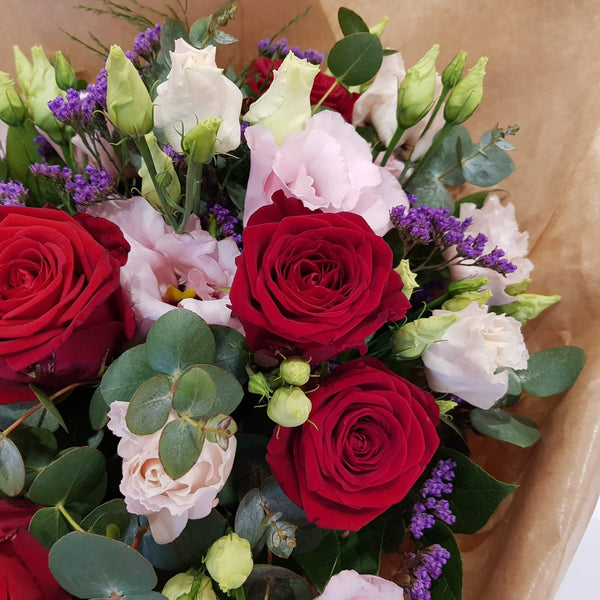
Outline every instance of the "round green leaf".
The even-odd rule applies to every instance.
[[[503,150],[496,146],[491,146],[482,151],[477,153],[467,159],[463,160],[462,171],[465,180],[474,185],[481,187],[489,187],[495,185],[510,175],[514,169],[514,163],[508,154]]]
[[[369,28],[362,18],[355,12],[345,7],[340,7],[338,11],[338,21],[344,36],[347,36],[354,33],[363,32],[369,33]]]
[[[257,487],[248,491],[242,499],[236,512],[234,530],[241,537],[247,539],[250,543],[254,552],[259,552],[264,547],[266,528],[261,524],[265,516],[265,511],[262,505],[262,499],[260,491]]]
[[[201,451],[201,445],[197,437],[196,429],[197,428],[181,419],[169,422],[164,428],[159,441],[159,456],[165,470],[170,477],[177,479],[187,473],[197,460]]]
[[[15,496],[19,494],[23,488],[25,483],[25,467],[22,456],[13,441],[6,437],[0,434],[0,491],[9,496]]]
[[[282,567],[269,565],[255,565],[250,575],[244,584],[245,596],[247,600],[263,600],[268,596],[269,600],[311,600],[314,596],[306,580],[295,572]]]
[[[60,586],[74,596],[81,598],[150,598],[161,598],[160,594],[150,592],[157,585],[157,578],[152,566],[144,557],[131,547],[121,542],[101,536],[79,532],[72,532],[62,538],[53,546],[49,556],[49,567]]]
[[[62,455],[41,471],[34,481],[29,491],[29,496],[32,501],[42,505],[54,506],[61,504],[69,507],[79,513],[84,513],[98,504],[102,499],[106,491],[107,479],[103,454],[96,449],[89,447],[77,447]]]
[[[136,391],[132,397],[126,412],[126,422],[130,431],[138,435],[150,435],[163,427],[167,420],[172,404],[172,397],[171,393],[172,385],[171,378],[165,375],[158,375],[143,383]]]
[[[229,372],[241,383],[245,383],[248,378],[245,368],[248,354],[250,350],[243,335],[236,330],[232,328],[220,325],[209,325],[210,329],[214,337],[216,349],[214,364],[219,367]]]
[[[29,532],[41,542],[46,548],[50,548],[62,537],[72,531],[72,528],[64,517],[56,507],[46,507],[37,511],[30,522],[29,527]],[[70,513],[73,518],[77,521],[80,516]]]
[[[202,363],[212,363],[215,356],[215,341],[208,325],[197,315],[190,311],[178,308],[168,312],[157,320],[148,333],[146,344],[149,364],[158,371],[165,374],[178,374],[190,366]]]
[[[213,415],[221,413],[227,415],[234,411],[241,401],[244,395],[244,391],[238,381],[228,372],[216,366],[208,364],[198,365],[210,375],[216,386],[217,394],[217,398],[213,407]]]
[[[381,43],[377,36],[366,32],[360,32],[349,35],[336,43],[331,50],[327,62],[329,68],[333,75],[343,84],[349,86],[364,84],[374,77],[380,68],[383,57],[383,51]]]
[[[520,415],[512,413],[499,409],[491,409],[487,410],[479,409],[474,409],[469,413],[471,424],[475,430],[489,437],[503,441],[522,447],[528,447],[536,443],[539,438],[539,432],[536,425],[532,420]]]
[[[18,448],[24,462],[26,473],[26,486],[30,485],[40,471],[50,463],[57,453],[57,442],[52,432],[47,429],[35,427],[20,426],[19,428],[11,433],[11,439]]]
[[[120,498],[115,498],[97,507],[84,518],[80,524],[82,528],[92,533],[96,533],[100,535],[106,535],[106,529],[108,525],[116,525],[122,534],[126,531],[129,525],[131,517],[127,511],[124,500]]]
[[[217,390],[216,385],[211,376],[203,368],[195,366],[191,368],[183,373],[176,383],[175,391],[173,397],[173,407],[178,413],[186,415],[193,418],[198,418],[202,416],[212,416],[214,404],[217,397]]]

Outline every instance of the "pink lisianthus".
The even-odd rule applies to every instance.
[[[235,263],[239,250],[234,240],[229,238],[218,241],[207,232],[202,230],[199,218],[192,216],[185,234],[176,234],[171,227],[165,224],[161,215],[142,197],[135,197],[125,201],[111,201],[90,207],[89,212],[97,216],[103,216],[120,227],[131,247],[127,266],[121,269],[121,284],[134,311],[139,335],[146,335],[150,327],[160,316],[177,307],[193,311],[210,324],[219,324],[241,329],[239,322],[230,315],[228,292],[236,270]],[[180,298],[181,289],[190,297]]]
[[[244,132],[251,152],[251,168],[245,204],[244,224],[259,207],[271,204],[273,193],[282,190],[286,196],[299,199],[307,208],[327,213],[350,212],[362,216],[377,235],[384,235],[391,227],[389,212],[392,207],[400,205],[408,207],[408,201],[405,193],[389,171],[373,164],[369,145],[339,113],[325,110],[308,119],[304,129],[288,135],[279,147],[276,142],[273,133],[265,127],[258,125],[250,127]]]
[[[315,600],[403,600],[404,596],[403,589],[395,583],[380,577],[373,575],[361,575],[353,570],[344,570],[332,577],[321,594]]]
[[[120,487],[129,512],[147,517],[154,540],[159,544],[169,543],[180,535],[189,519],[205,518],[218,503],[217,495],[223,487],[232,469],[236,448],[236,437],[230,438],[227,450],[223,450],[217,443],[205,441],[198,459],[188,472],[175,481],[166,472],[159,458],[159,442],[162,429],[150,435],[140,436],[133,434],[128,428],[125,420],[128,403],[117,401],[110,405],[108,428],[116,435],[122,438],[117,450],[123,461],[123,476]],[[175,420],[177,414],[172,411],[167,422]]]

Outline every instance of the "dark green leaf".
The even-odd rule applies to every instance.
[[[211,17],[203,17],[195,21],[190,29],[189,39],[192,45],[198,48],[202,48],[205,42],[208,35],[208,28],[211,22]]]
[[[469,195],[462,198],[455,203],[455,207],[454,214],[457,218],[460,214],[460,205],[467,203],[475,204],[478,209],[482,208],[483,205],[490,194],[503,191],[499,189],[494,189],[492,190],[483,190]]]
[[[148,333],[146,344],[149,364],[159,372],[167,374],[178,374],[190,366],[205,363],[212,363],[215,356],[215,344],[213,336],[207,324],[197,315],[190,311],[178,308],[168,312],[155,322]]]
[[[429,172],[425,171],[418,174],[415,178],[411,180],[409,184],[405,190],[416,195],[418,200],[418,205],[425,205],[429,206],[453,209],[453,201],[444,184]]]
[[[171,378],[165,375],[158,375],[143,383],[136,391],[132,397],[126,412],[126,423],[130,431],[138,435],[149,435],[156,432],[164,426],[170,413],[172,402],[171,390],[172,386]]]
[[[234,411],[241,401],[244,395],[243,389],[236,379],[228,372],[216,366],[209,364],[198,365],[208,373],[216,385],[217,397],[213,407],[213,414],[223,413],[227,415]]]
[[[163,430],[159,443],[159,456],[165,470],[170,477],[177,479],[187,473],[197,460],[201,451],[201,447],[196,434],[196,428],[190,424],[180,419],[168,423]]]
[[[100,386],[98,386],[94,392],[91,399],[89,409],[89,417],[92,428],[100,430],[108,423],[108,414],[109,406],[104,400]]]
[[[452,513],[456,516],[456,521],[450,528],[456,533],[473,534],[484,526],[502,501],[506,497],[515,490],[515,486],[498,481],[462,454],[456,451],[444,448],[439,450],[436,454],[433,461],[452,459],[456,464],[455,477],[452,481],[453,489],[451,494],[447,497]]]
[[[35,406],[39,405],[38,400],[33,401],[12,403],[13,404],[0,404],[0,429],[5,429]],[[52,415],[41,408],[32,414],[24,421],[24,425],[31,427],[41,427],[50,431],[56,431],[59,427],[59,425]]]
[[[30,485],[38,472],[49,464],[56,454],[57,450],[57,443],[53,433],[46,429],[40,428],[33,428],[25,426],[21,426],[10,434],[12,440],[17,447],[23,459],[26,471],[26,486]]]
[[[249,348],[243,335],[232,328],[220,325],[209,325],[210,329],[213,335],[215,342],[215,353],[214,364],[230,373],[242,384],[246,382],[248,378],[245,368],[249,351]]]
[[[188,36],[186,27],[180,21],[173,19],[167,19],[162,26],[160,40],[161,48],[165,56],[169,57],[169,52],[174,50],[175,46],[175,40],[182,38],[188,42],[190,41]]]
[[[464,127],[459,125],[452,128],[450,132],[444,140],[438,150],[431,158],[425,167],[424,172],[434,176],[438,180],[446,185],[454,186],[464,184],[464,178],[461,171],[461,158],[459,155],[459,148],[462,155],[475,153],[477,147],[471,140],[469,133]]]
[[[310,580],[315,586],[320,593],[331,577],[337,570],[339,564],[341,553],[340,545],[337,533],[334,531],[329,531],[323,537],[320,544],[310,553],[303,554],[295,552],[294,557],[301,566]]]
[[[37,511],[34,515],[29,525],[29,532],[41,542],[46,548],[50,548],[62,537],[72,531],[72,528],[57,507],[45,507]],[[70,513],[75,520],[79,519],[78,515]]]
[[[537,352],[529,357],[528,365],[526,370],[516,371],[523,387],[527,392],[535,396],[544,397],[560,393],[571,387],[576,380],[585,362],[585,353],[583,349],[575,346],[563,346]]]
[[[328,57],[328,66],[334,77],[346,86],[361,85],[367,82],[375,76],[381,66],[383,55],[381,43],[377,36],[369,33],[361,32],[349,35],[336,43],[333,47]]]
[[[245,595],[247,600],[263,600],[268,597],[271,600],[312,600],[314,596],[305,580],[298,574],[290,570],[280,567],[268,565],[255,565],[250,575],[244,584]]]
[[[338,21],[341,29],[345,37],[346,36],[354,33],[365,32],[369,33],[369,28],[362,18],[358,14],[351,10],[341,6],[338,11]]]
[[[450,557],[442,569],[442,573],[440,577],[432,583],[431,592],[431,597],[437,600],[462,600],[462,578],[463,580],[461,554],[452,531],[445,525],[441,523],[437,523],[433,528],[428,530],[424,533],[423,540],[426,545],[438,544],[450,553]]]
[[[106,535],[107,526],[113,524],[117,526],[120,532],[125,532],[129,526],[131,517],[127,511],[124,500],[120,498],[115,498],[98,506],[93,510],[81,521],[80,526],[87,531],[101,535]]]
[[[260,491],[257,487],[247,493],[242,499],[236,512],[234,530],[239,536],[248,540],[254,552],[259,552],[264,547],[266,530],[262,523],[265,513],[262,504],[262,499]]]
[[[351,569],[356,571],[361,574],[375,573],[379,573],[380,561],[384,531],[384,519],[376,519],[356,532],[352,532],[346,537],[340,538],[341,551],[340,570]]]
[[[79,532],[72,532],[62,538],[53,546],[49,556],[49,567],[60,586],[73,595],[80,598],[114,598],[116,594],[129,598],[136,597],[141,598],[163,598],[159,593],[149,591],[157,585],[157,578],[151,564],[138,552],[124,543],[101,536]]]
[[[484,435],[522,447],[527,447],[536,443],[539,438],[539,432],[536,425],[532,420],[520,415],[508,412],[498,408],[493,408],[488,410],[474,409],[469,413],[472,426],[475,430]]]
[[[204,416],[211,416],[215,413],[213,410],[217,396],[217,390],[216,385],[211,376],[202,367],[194,366],[184,372],[177,380],[173,397],[173,408],[179,413],[194,418],[198,418]]]
[[[0,491],[8,496],[15,496],[19,494],[24,487],[26,474],[23,459],[18,449],[12,440],[0,434]]]
[[[29,385],[30,389],[32,390],[36,397],[39,401],[45,408],[54,418],[65,431],[68,432],[67,427],[60,413],[48,395],[34,385]]]

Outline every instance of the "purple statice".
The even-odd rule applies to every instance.
[[[132,51],[129,50],[124,52],[125,56],[130,60],[135,67],[138,71],[141,67],[141,57],[136,53]]]
[[[38,153],[45,162],[57,156],[57,154],[54,148],[50,143],[47,138],[42,135],[40,135],[33,138],[34,143],[37,145],[37,149]]]
[[[23,187],[22,182],[9,180],[5,182],[0,182],[0,205],[7,206],[24,206],[29,191]]]
[[[245,133],[246,129],[250,126],[250,123],[246,121],[242,121],[240,131],[241,129],[241,140],[244,141],[245,141]]]
[[[113,189],[114,182],[112,178],[106,171],[97,169],[89,165],[85,169],[88,179],[81,174],[76,174],[71,181],[66,183],[64,187],[71,196],[77,209],[81,210],[90,204],[106,200]]]
[[[324,59],[324,55],[313,49],[309,49],[305,51],[296,46],[291,48],[288,46],[286,38],[282,38],[274,42],[269,39],[260,40],[258,44],[258,50],[261,55],[268,56],[274,60],[284,58],[290,51],[296,56],[301,59],[305,59],[314,64],[320,64]]]
[[[430,590],[433,582],[441,576],[443,567],[447,562],[450,557],[449,551],[445,549],[438,544],[434,544],[423,549],[415,553],[408,553],[409,565],[410,582],[403,586],[410,600],[431,600],[431,595]]]
[[[71,125],[76,131],[89,129],[92,125],[94,120],[94,103],[89,100],[86,94],[81,94],[77,90],[70,88],[64,97],[60,96],[48,102],[48,106],[55,118],[66,125]]]
[[[415,539],[420,539],[426,529],[432,528],[437,519],[447,524],[453,524],[456,520],[446,499],[442,499],[442,495],[449,495],[453,488],[451,481],[455,478],[454,470],[456,463],[450,459],[446,460],[440,460],[432,470],[431,475],[424,483],[420,491],[423,501],[414,503],[409,530]]]
[[[162,147],[163,152],[172,159],[174,164],[175,168],[184,169],[188,166],[184,155],[179,153],[169,144]]]
[[[72,180],[73,172],[67,167],[62,167],[59,165],[51,165],[44,163],[35,163],[29,166],[29,170],[34,176],[43,178],[63,186]]]
[[[134,44],[134,51],[136,55],[149,61],[153,59],[153,58],[160,48],[160,44],[161,26],[157,23],[154,27],[150,27],[135,37]]]
[[[239,220],[231,214],[228,209],[219,204],[216,204],[208,210],[208,229],[211,234],[214,235],[220,231],[221,237],[232,237],[238,246],[241,245],[242,239],[241,235],[234,230],[239,224]]]
[[[88,94],[89,102],[94,104],[97,107],[101,109],[106,109],[107,76],[107,71],[103,68],[99,73],[94,84],[90,84],[86,87]]]

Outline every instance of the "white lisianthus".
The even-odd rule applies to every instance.
[[[200,50],[181,39],[175,41],[175,50],[170,53],[172,66],[166,81],[159,85],[154,103],[154,123],[156,128],[162,129],[168,141],[177,152],[182,152],[181,142],[183,135],[199,123],[208,118],[218,118],[223,119],[217,135],[215,151],[221,153],[232,151],[240,145],[240,115],[243,96],[239,88],[222,73],[222,69],[218,68],[215,61],[216,48],[212,45]]]
[[[480,306],[475,301],[459,312],[433,310],[433,316],[444,316],[457,315],[461,318],[449,327],[442,340],[431,345],[422,356],[428,385],[434,391],[454,394],[471,404],[480,408],[488,409],[508,391],[508,375],[506,371],[497,372],[500,368],[526,369],[529,355],[522,336],[521,325],[517,320],[502,314],[489,313],[486,306]]]

